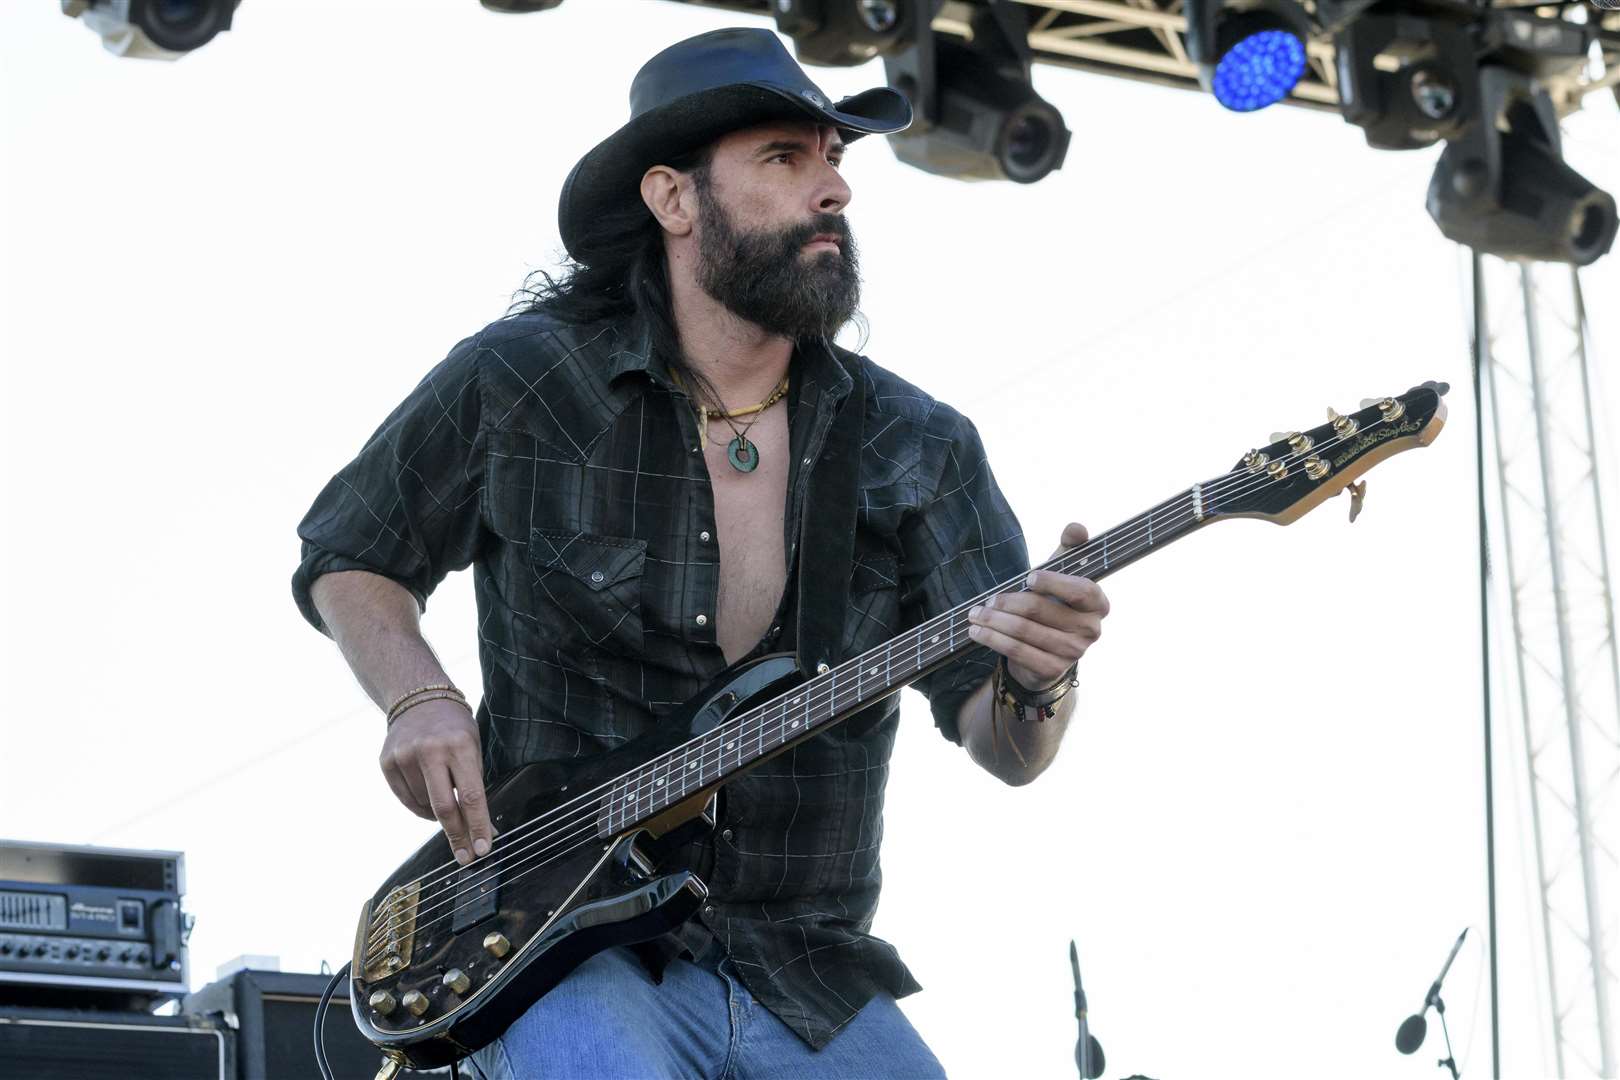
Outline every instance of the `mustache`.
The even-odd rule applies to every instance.
[[[822,213],[815,215],[807,222],[792,227],[784,235],[784,246],[795,251],[809,242],[812,237],[819,235],[832,235],[839,238],[841,248],[846,254],[850,251],[851,231],[847,220],[842,214]]]

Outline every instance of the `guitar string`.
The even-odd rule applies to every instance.
[[[766,716],[771,708],[792,696],[794,691],[789,691],[731,721],[638,767],[643,780],[633,788],[627,788],[622,794],[630,797],[620,803],[632,807],[655,789],[656,766],[673,764],[673,754],[681,751],[689,755],[693,746],[702,746],[699,762],[687,762],[688,767],[707,764],[708,751],[714,749],[716,759],[723,759],[727,746],[740,740],[734,738],[718,741],[718,745],[711,746],[714,736],[729,734],[747,738],[741,729],[750,718],[759,720],[758,740],[761,754],[764,749]],[[492,877],[497,869],[522,856],[526,863],[546,850],[545,841],[552,841],[551,845],[584,834],[578,831],[564,835],[568,830],[599,822],[602,803],[598,802],[587,808],[586,813],[537,837],[530,834],[521,850],[513,851],[510,846],[526,832],[531,832],[548,818],[554,818],[569,807],[625,779],[621,775],[526,823],[512,834],[507,844],[508,850],[492,861],[487,861],[478,867],[484,881]],[[1045,566],[1054,569],[1061,563],[1073,562],[1075,556],[1084,556],[1072,568],[1083,566],[1091,556],[1084,554],[1096,543],[1133,544],[1129,549],[1121,552],[1121,557],[1131,557],[1152,546],[1151,531],[1155,524],[1175,530],[1199,518],[1196,512],[1189,517],[1185,505],[1179,514],[1163,523],[1155,523],[1151,519],[1164,507],[1185,501],[1185,496],[1178,494],[1127,523],[1129,528],[1117,538],[1104,534],[1049,561]],[[1274,477],[1268,472],[1241,472],[1234,470],[1200,487],[1200,494],[1211,497],[1228,498],[1252,492],[1287,479]],[[958,621],[956,617],[964,608],[970,608],[986,596],[1022,585],[1022,578],[1005,588],[998,586],[963,604],[942,616],[895,639],[888,644],[885,666],[892,665],[897,646],[907,637],[917,636],[917,656],[922,657],[921,632],[934,623]],[[1388,420],[1381,418],[1344,436],[1338,436],[1326,443],[1291,453],[1276,460],[1285,464],[1293,459],[1323,452],[1362,432],[1373,430]],[[427,907],[417,904],[417,919],[443,906],[444,900],[434,903],[434,899],[445,892],[477,888],[481,880],[463,881],[453,889],[441,889],[431,895]],[[955,650],[956,626],[950,626],[951,642],[941,653],[930,650],[930,658],[919,665],[918,671]],[[377,943],[380,935],[385,935],[399,916],[396,915],[377,927],[367,948]],[[775,735],[784,734],[793,725],[781,726],[788,712],[785,705],[774,719],[779,725]],[[831,699],[836,701],[841,689],[847,691],[848,684],[839,689],[836,679],[827,679]],[[813,706],[818,706],[826,701],[817,690],[811,694]],[[855,698],[858,702],[864,677],[857,673]],[[1147,545],[1134,544],[1146,529],[1150,538]],[[422,884],[434,871],[430,871],[416,880]],[[542,852],[533,851],[537,840],[542,846]],[[451,870],[459,868],[459,864],[446,863]],[[802,685],[793,689],[804,696]],[[382,916],[392,906],[385,904]],[[558,855],[550,858],[548,862],[562,856]],[[1234,481],[1239,482],[1234,491]]]
[[[797,724],[785,725],[788,709],[784,706],[776,717],[767,719],[770,708],[789,698],[790,691],[752,710],[748,714],[711,731],[640,766],[637,770],[644,779],[633,789],[627,788],[623,794],[630,797],[623,805],[632,806],[651,793],[657,785],[651,780],[658,770],[653,766],[673,764],[673,754],[679,750],[689,754],[694,745],[702,745],[699,762],[687,762],[688,768],[700,764],[708,764],[705,760],[710,749],[708,737],[723,733],[739,735],[746,742],[746,734],[741,729],[751,716],[759,721],[757,735],[760,755],[764,752],[767,723],[774,722],[778,725],[771,738],[781,736],[784,744],[786,740],[785,733]],[[528,844],[520,851],[506,851],[496,860],[482,864],[477,870],[483,875],[480,880],[461,882],[459,889],[475,889],[483,882],[488,881],[503,864],[509,864],[515,859],[526,856],[524,862],[531,862],[555,844],[586,834],[578,830],[587,825],[593,825],[599,821],[602,804],[599,802],[588,808],[588,812],[538,837],[530,836]],[[1234,470],[1200,488],[1201,494],[1230,498],[1235,495],[1247,493],[1286,480],[1286,475],[1280,479],[1267,472],[1256,472],[1240,473]],[[1170,504],[1181,502],[1185,496],[1177,495],[1128,523],[1131,527],[1117,539],[1119,543],[1131,543],[1140,537],[1145,526],[1149,534],[1149,542],[1145,545],[1138,544],[1121,553],[1122,557],[1131,557],[1152,545],[1151,530],[1153,523],[1150,519],[1162,508]],[[1387,420],[1382,418],[1345,436],[1339,436],[1326,443],[1297,451],[1277,460],[1284,463],[1301,456],[1326,451],[1358,433],[1375,429]],[[556,817],[558,813],[574,803],[623,779],[622,776],[610,781],[533,820],[519,829],[531,830],[547,818]],[[1072,562],[1074,557],[1087,551],[1091,546],[1090,542],[1052,559],[1046,566],[1056,568],[1059,563]],[[1196,512],[1189,518],[1187,514],[1189,508],[1185,508],[1173,519],[1168,519],[1164,524],[1172,528],[1178,528],[1198,519]],[[1015,586],[1022,585],[1022,579],[1005,589],[999,586],[953,610],[948,616],[954,621],[954,616],[964,608],[969,608],[981,598],[999,591],[1008,591]],[[933,652],[929,660],[919,665],[919,670],[943,656],[955,651],[954,639],[956,630],[953,625],[949,629],[952,643],[942,652]],[[418,904],[417,919],[443,907],[445,900],[434,902],[431,898],[426,908]],[[387,922],[379,926],[368,944],[368,949],[379,942],[379,935],[384,935],[396,919],[390,918]],[[897,638],[888,645],[885,667],[892,664],[896,647],[908,634]],[[716,759],[723,759],[727,747],[740,740],[733,738],[721,742],[718,747],[713,747]],[[860,701],[864,677],[857,672],[854,701]],[[835,703],[840,691],[835,679],[829,679],[830,697]],[[819,706],[822,702],[819,693],[812,695],[812,705]],[[1232,490],[1234,480],[1246,482],[1237,490]],[[917,653],[920,658],[924,653],[919,636]],[[548,858],[541,865],[561,857],[565,852]],[[433,897],[456,890],[442,889]],[[1089,556],[1083,559],[1073,568],[1078,568],[1088,560]],[[541,851],[534,851],[536,841],[540,843]],[[590,829],[593,838],[597,836],[597,829]],[[802,695],[803,686],[794,688]],[[930,622],[944,621],[945,617]],[[1105,537],[1097,537],[1097,541],[1102,541]],[[924,628],[914,628],[913,633]],[[735,727],[735,732],[726,730]],[[460,864],[445,864],[453,867]],[[520,834],[514,833],[514,840]],[[846,682],[844,690],[849,690]],[[570,833],[569,829],[577,830]]]
[[[632,806],[654,792],[659,785],[654,780],[658,767],[673,764],[675,754],[689,751],[696,745],[702,745],[702,754],[697,762],[683,762],[687,767],[708,765],[706,758],[712,748],[716,760],[723,758],[727,746],[746,736],[740,729],[751,716],[761,721],[758,732],[761,753],[765,742],[765,724],[774,721],[781,725],[774,734],[781,735],[790,729],[785,724],[787,709],[784,704],[779,716],[767,719],[770,709],[794,696],[805,696],[801,685],[698,737],[642,764],[636,771],[642,776],[636,786],[625,790],[622,805]],[[1105,533],[1042,564],[1047,568],[1057,568],[1060,563],[1072,563],[1067,569],[1077,569],[1089,562],[1091,555],[1086,553],[1095,545],[1102,547],[1130,545],[1119,553],[1121,557],[1133,556],[1154,545],[1151,536],[1153,528],[1177,529],[1200,518],[1186,503],[1186,495],[1179,494],[1125,523],[1129,527],[1118,538]],[[476,867],[486,881],[495,871],[521,857],[527,862],[540,853],[533,851],[535,842],[566,840],[584,834],[576,831],[563,836],[570,829],[577,830],[588,824],[594,825],[600,818],[601,802],[582,809],[587,811],[539,836],[532,835],[535,828],[581,801],[623,780],[623,775],[600,785],[522,825],[505,839],[508,850],[492,861],[488,860]],[[948,627],[951,640],[944,650],[922,649],[921,642],[925,630],[935,623],[958,621],[957,616],[986,597],[1002,591],[1013,591],[1023,585],[1023,578],[1003,586],[996,586],[924,625],[895,638],[888,645],[884,659],[885,669],[892,665],[896,652],[912,653],[913,645],[901,650],[896,647],[907,638],[916,636],[915,651],[918,657],[929,654],[929,659],[919,665],[918,671],[955,650],[956,627]],[[1234,470],[1199,487],[1200,497],[1211,500],[1245,495],[1287,480],[1287,475],[1279,479],[1263,469],[1259,472]],[[1389,421],[1382,418],[1350,433],[1277,459],[1277,463],[1286,464],[1298,458],[1322,453],[1358,434],[1372,430]],[[476,889],[481,882],[473,879],[432,893],[426,908],[418,902],[417,919],[444,906],[437,898],[446,892]],[[829,694],[823,697],[819,689],[811,693],[812,700],[805,708],[806,713],[829,700],[836,700],[841,690],[848,690],[848,684],[838,688],[836,679],[828,679]],[[453,873],[461,864],[450,862],[427,872],[412,883],[422,889],[435,871],[447,868]],[[1152,520],[1160,510],[1177,503],[1182,504],[1178,514],[1161,522]],[[396,918],[389,918],[384,924],[377,924],[367,948],[375,944],[380,934],[385,934]],[[526,834],[527,843],[517,852],[510,847]],[[863,678],[857,670],[855,693],[858,701]],[[739,737],[719,740],[712,738],[722,733],[733,734]],[[385,904],[378,917],[385,916],[392,905]],[[1150,538],[1146,544],[1135,543],[1145,534]],[[446,874],[440,881],[446,881],[451,875]],[[1082,556],[1077,563],[1074,556]],[[547,860],[554,861],[560,854]]]

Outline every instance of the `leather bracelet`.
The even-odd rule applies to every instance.
[[[1048,686],[1038,689],[1032,689],[1024,686],[1011,674],[1005,656],[998,660],[998,672],[1002,686],[1013,700],[1028,706],[1041,706],[1053,704],[1065,697],[1077,684],[1077,663],[1071,665],[1069,669]]]
[[[1077,684],[1077,664],[1072,666],[1057,681],[1045,688],[1033,691],[1023,686],[1008,671],[1006,657],[1000,657],[994,675],[994,694],[997,702],[1006,706],[1020,722],[1026,719],[1026,709],[1034,708],[1038,722],[1055,716],[1055,707]]]

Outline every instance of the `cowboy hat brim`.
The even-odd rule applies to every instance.
[[[813,90],[794,91],[766,82],[730,84],[689,94],[641,113],[591,150],[576,164],[563,185],[559,205],[559,225],[564,244],[571,258],[588,263],[592,253],[582,247],[584,225],[602,211],[639,200],[639,183],[647,168],[703,146],[732,131],[776,120],[809,120],[838,128],[847,143],[868,134],[886,134],[905,129],[912,120],[912,108],[905,96],[890,87],[877,87],[832,103]]]

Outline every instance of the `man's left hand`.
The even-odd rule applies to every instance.
[[[1100,587],[1088,578],[1038,569],[1029,575],[1026,591],[997,594],[969,611],[970,637],[1008,658],[1008,673],[1022,686],[1035,690],[1051,685],[1100,638],[1102,619],[1109,613],[1109,602]],[[1089,536],[1083,524],[1071,523],[1063,531],[1061,542],[1054,555],[1083,544]]]

